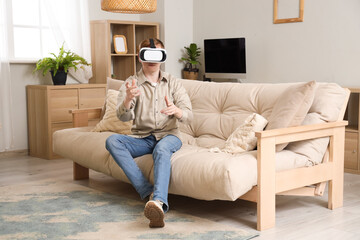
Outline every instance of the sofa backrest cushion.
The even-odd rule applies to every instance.
[[[192,103],[194,117],[192,122],[188,125],[180,124],[180,129],[182,133],[182,140],[186,143],[194,144],[199,146],[208,148],[215,147],[223,148],[227,139],[234,131],[238,127],[245,121],[246,117],[253,113],[257,113],[269,120],[274,107],[280,96],[287,91],[290,86],[301,86],[305,83],[241,83],[225,83],[207,82],[188,80],[182,80],[182,84],[186,88]],[[305,121],[309,114],[317,113],[316,121],[328,122],[337,120],[341,107],[345,104],[346,94],[346,90],[334,83],[315,83],[315,96],[312,102],[310,109],[305,118]],[[311,142],[309,140],[304,142]]]
[[[193,113],[194,117],[190,125],[186,125],[180,124],[180,129],[184,134],[185,138],[185,142],[194,142],[199,146],[208,148],[215,147],[223,148],[228,137],[234,132],[236,128],[240,126],[250,114],[255,113],[259,114],[266,119],[270,117],[273,107],[281,94],[290,86],[295,84],[287,83],[278,84],[230,83],[205,82],[189,80],[182,80],[183,85],[187,91],[192,103]],[[192,136],[196,140],[191,140]]]

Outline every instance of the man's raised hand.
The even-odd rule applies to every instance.
[[[132,79],[132,85],[130,86],[129,82],[126,82],[125,87],[126,85],[126,100],[130,101],[136,97],[140,95],[140,90],[137,86],[136,84],[136,80],[134,79]]]
[[[132,85],[130,86],[129,82],[127,82],[125,83],[126,91],[126,95],[123,103],[126,109],[130,109],[131,107],[131,102],[135,97],[140,95],[140,91],[136,84],[136,80],[134,79],[132,79]]]
[[[164,114],[169,116],[171,115],[175,115],[175,117],[180,118],[182,117],[182,110],[176,107],[174,103],[169,100],[167,96],[165,96],[166,108],[161,110],[160,112]]]

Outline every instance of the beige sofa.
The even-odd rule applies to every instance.
[[[204,200],[228,200],[233,201],[239,198],[246,200],[257,202],[257,229],[262,230],[273,227],[275,223],[275,194],[316,196],[324,193],[325,182],[329,181],[329,192],[328,207],[332,209],[342,206],[343,198],[343,178],[344,136],[346,121],[342,121],[350,92],[333,83],[295,83],[261,84],[219,83],[181,80],[189,95],[193,105],[194,121],[189,125],[180,125],[182,135],[183,147],[172,156],[172,168],[169,193],[187,196]],[[54,151],[59,154],[74,161],[74,179],[89,178],[89,169],[104,173],[122,181],[128,182],[126,177],[105,148],[105,140],[113,132],[91,132],[92,127],[86,127],[88,112],[94,111],[100,114],[100,109],[74,110],[73,115],[76,128],[61,130],[54,133]],[[208,149],[214,147],[222,148],[230,135],[251,113],[258,113],[269,121],[265,131],[256,132],[257,149],[235,154],[221,152],[213,153]],[[153,183],[153,164],[151,155],[145,155],[135,160],[147,178]],[[112,88],[119,89],[121,82],[108,80]]]

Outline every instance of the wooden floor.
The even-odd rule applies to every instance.
[[[259,233],[261,235],[257,239],[275,240],[284,239],[288,240],[293,239],[334,239],[339,240],[352,239],[360,239],[360,175],[345,174],[344,201],[344,207],[332,211],[326,208],[327,204],[327,196],[315,198],[309,197],[277,196],[276,201],[276,227]],[[245,229],[255,232],[256,222],[256,204],[240,200],[234,202],[220,201],[202,201],[180,196],[169,195],[170,210],[175,209],[180,212],[189,214]],[[72,182],[72,162],[66,159],[54,160],[45,160],[18,154],[14,156],[8,156],[0,155],[0,186],[4,186],[47,179],[54,179]],[[90,180],[75,181],[76,183],[109,193],[122,195],[132,199],[140,199],[134,190],[131,185],[124,183],[97,172],[90,171]]]

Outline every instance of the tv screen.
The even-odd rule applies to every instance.
[[[205,39],[204,42],[205,71],[207,73],[220,73],[245,74],[246,72],[246,66],[245,43],[245,38],[229,38],[227,39]]]

